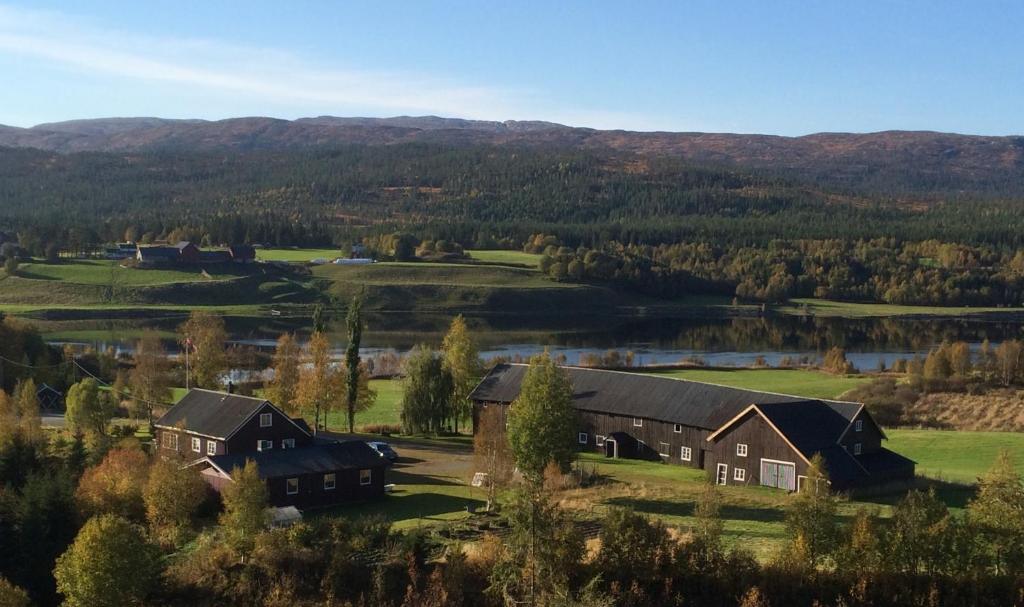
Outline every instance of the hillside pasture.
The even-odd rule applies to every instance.
[[[541,255],[512,250],[466,250],[471,259],[487,263],[514,265],[521,265],[533,268],[538,268]]]
[[[918,475],[950,482],[972,484],[991,467],[1000,451],[1006,450],[1014,457],[1018,470],[1024,471],[1024,433],[1010,432],[991,432],[913,429],[886,429],[889,439],[884,446],[916,461]]]
[[[710,383],[739,388],[814,398],[836,399],[846,392],[863,383],[871,381],[870,377],[848,375],[835,375],[815,370],[795,369],[694,369],[655,371],[646,370],[645,373],[687,380]]]
[[[257,260],[264,261],[280,261],[301,263],[302,262],[308,262],[314,259],[322,258],[331,261],[339,257],[347,257],[348,253],[336,248],[309,249],[301,248],[264,248],[256,251]]]

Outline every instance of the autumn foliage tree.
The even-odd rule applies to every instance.
[[[143,488],[147,480],[149,471],[149,460],[146,454],[138,448],[118,448],[110,450],[101,463],[86,470],[81,477],[76,493],[76,498],[84,512],[89,515],[96,515],[108,513],[124,516],[132,520],[140,521],[144,520],[145,506],[143,498]]]
[[[233,469],[231,473],[232,481],[225,486],[221,493],[224,505],[224,510],[220,517],[220,522],[232,547],[245,555],[252,550],[257,535],[266,528],[269,521],[267,513],[268,495],[266,484],[260,477],[256,463],[248,459],[244,467]]]
[[[330,355],[330,345],[326,335],[320,332],[315,332],[310,339],[306,363],[301,371],[295,399],[299,410],[312,419],[314,431],[325,426],[327,414],[334,409],[344,391],[344,373],[335,368]]]
[[[64,595],[64,604],[70,607],[117,607],[142,604],[157,581],[160,569],[157,552],[146,539],[142,528],[117,515],[103,514],[87,521],[67,551],[58,558],[54,572],[58,591]]]
[[[177,546],[183,540],[206,496],[208,487],[194,467],[183,467],[173,460],[158,460],[152,465],[143,492],[147,520],[153,535],[166,545]]]
[[[136,419],[145,419],[147,424],[152,422],[153,407],[158,403],[168,403],[171,399],[170,364],[160,339],[156,332],[146,332],[137,343],[133,359],[134,365],[129,377],[129,382],[133,414]]]
[[[451,414],[454,431],[458,432],[459,423],[469,417],[471,410],[469,395],[479,378],[480,372],[479,352],[470,335],[465,321],[462,315],[457,315],[452,321],[442,343],[441,350],[444,368],[450,375],[452,379]]]
[[[181,347],[189,352],[190,375],[196,387],[211,389],[218,387],[221,377],[228,367],[225,346],[228,337],[223,318],[218,315],[201,310],[196,310],[191,313],[189,320],[179,328]]]
[[[577,416],[572,404],[572,389],[567,372],[556,364],[546,352],[533,357],[521,385],[520,393],[509,409],[508,430],[509,442],[517,465],[524,476],[534,484],[539,484],[543,479],[544,468],[553,461],[563,472],[567,471],[575,454],[575,443],[577,424]]]
[[[298,389],[300,382],[300,364],[302,356],[302,349],[291,333],[284,333],[278,338],[272,362],[273,376],[265,385],[265,397],[290,415],[298,414],[297,397]]]

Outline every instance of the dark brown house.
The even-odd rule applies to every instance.
[[[218,491],[226,484],[232,482],[231,475],[235,468],[241,468],[250,460],[256,464],[261,478],[266,479],[270,503],[275,506],[294,506],[300,509],[326,506],[384,496],[384,478],[387,461],[362,440],[321,443],[291,450],[266,451],[257,453],[210,456],[192,464],[202,467],[201,475]]]
[[[793,490],[815,452],[823,454],[834,488],[842,489],[913,478],[915,463],[881,447],[883,433],[862,405],[740,389],[712,384],[623,372],[566,367],[573,389],[573,404],[578,413],[579,426],[577,436],[579,448],[613,457],[648,459],[709,470],[720,484],[761,484]],[[510,404],[516,399],[527,365],[504,364],[496,366],[471,394],[474,405],[474,428],[483,408],[499,407],[504,416]],[[776,427],[766,422],[770,415],[782,420]],[[787,464],[781,472],[772,462]]]
[[[291,418],[267,400],[215,391],[193,389],[156,422],[156,445],[161,455],[176,455],[186,459],[193,460],[208,456],[288,449],[311,445],[314,440],[305,423]]]
[[[231,245],[228,250],[231,260],[235,263],[254,263],[256,258],[256,251],[254,247],[250,245]]]
[[[316,438],[302,419],[291,418],[267,400],[227,393],[193,389],[155,423],[157,452],[166,457],[180,457],[199,467],[204,478],[218,491],[230,481],[233,468],[244,466],[247,460],[254,461],[267,484],[271,503],[275,506],[317,507],[380,496],[384,491],[384,474],[388,462],[363,441],[340,441]]]

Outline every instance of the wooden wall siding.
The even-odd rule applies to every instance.
[[[881,449],[882,435],[878,428],[863,410],[856,418],[846,434],[840,442],[847,450],[851,454],[855,453],[854,448],[854,444],[859,442],[862,446],[862,453],[869,453],[876,452]],[[855,426],[857,418],[863,420],[862,431],[856,433]]]
[[[718,437],[715,442],[710,444],[706,455],[705,468],[713,472],[717,470],[717,464],[722,463],[729,465],[726,484],[760,485],[761,458],[795,463],[796,475],[806,475],[807,465],[800,456],[761,416],[752,412],[747,414],[746,418]],[[737,466],[745,469],[745,480],[741,482],[734,480],[734,470]],[[747,457],[737,456],[737,444],[747,444]]]
[[[312,444],[312,439],[287,418],[279,413],[273,408],[265,405],[261,411],[255,415],[227,441],[225,452],[226,454],[253,452],[257,451],[258,440],[273,440],[273,449],[282,449],[282,440],[290,438],[295,440],[296,447]],[[259,414],[271,412],[273,416],[272,426],[264,428],[259,426]]]
[[[605,448],[597,445],[597,436],[608,437],[615,433],[625,434],[633,439],[645,443],[634,454],[627,455],[620,444],[620,457],[635,457],[640,459],[661,460],[674,464],[697,468],[702,468],[701,455],[708,430],[683,425],[679,434],[674,431],[675,424],[647,419],[643,419],[641,428],[634,426],[634,418],[587,411],[579,411],[579,432],[587,434],[587,445],[577,445],[582,450],[605,454]],[[680,456],[683,445],[691,448],[691,458],[689,462],[681,460]],[[662,442],[667,445],[667,457],[661,456]]]
[[[597,445],[597,436],[609,436],[616,432],[628,435],[633,440],[619,446],[619,457],[661,460],[674,464],[697,468],[702,468],[702,456],[706,438],[710,432],[704,429],[682,425],[680,434],[674,431],[675,424],[645,419],[641,427],[634,427],[632,417],[621,416],[587,411],[578,411],[578,433],[587,433],[587,445],[581,444],[577,441],[577,447],[581,450],[605,454],[605,447]],[[508,405],[501,403],[486,403],[476,402],[473,409],[474,431],[479,417],[479,409],[490,407],[500,407],[502,418],[507,424]],[[691,458],[689,462],[680,459],[682,446],[691,447]],[[660,443],[668,443],[668,457],[662,457],[659,453]],[[637,450],[634,441],[643,441],[647,447]]]
[[[372,468],[372,483],[365,486],[359,484],[359,469],[336,470],[336,486],[334,490],[325,490],[323,483],[324,473],[306,474],[298,476],[299,482],[299,492],[294,495],[287,495],[287,478],[297,477],[276,477],[267,479],[267,484],[270,504],[277,507],[286,506],[295,506],[300,509],[320,507],[380,497],[384,495],[385,473],[383,467]]]

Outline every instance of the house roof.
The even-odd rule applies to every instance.
[[[645,418],[714,430],[754,403],[788,403],[807,402],[807,398],[794,396],[747,390],[706,383],[625,372],[566,367],[573,389],[573,404],[576,409],[619,415]],[[470,394],[471,399],[480,401],[510,403],[517,397],[528,366],[523,364],[498,364]]]
[[[144,258],[148,257],[159,258],[177,259],[179,252],[177,248],[165,246],[150,246],[146,247],[138,247],[138,254]]]
[[[268,400],[234,394],[198,389],[193,389],[155,423],[158,427],[181,428],[188,432],[225,440],[242,424],[250,418],[265,405],[271,404]]]
[[[180,251],[191,246],[196,246],[192,242],[188,241],[180,241],[172,247]]]
[[[229,247],[229,251],[232,257],[237,258],[255,258],[255,248],[250,245],[233,245]]]
[[[273,478],[306,474],[331,472],[336,470],[378,468],[386,465],[386,461],[374,450],[362,440],[335,442],[296,448],[264,451],[260,452],[211,456],[201,460],[209,463],[228,476],[234,468],[244,466],[247,460],[254,461],[259,470],[260,478]]]

